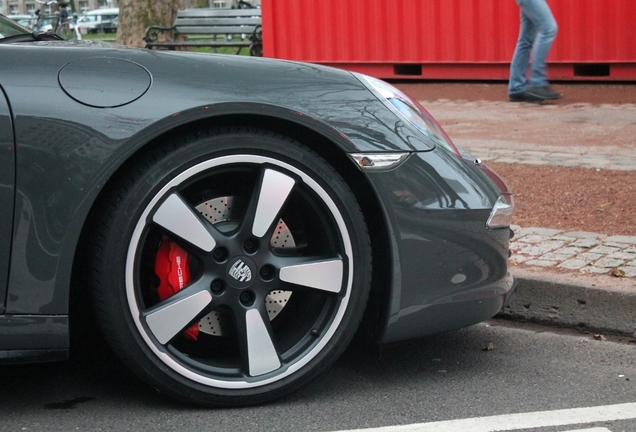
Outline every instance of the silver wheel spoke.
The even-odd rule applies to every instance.
[[[166,344],[176,335],[185,329],[191,321],[195,319],[212,301],[212,296],[210,292],[202,286],[193,285],[179,292],[158,305],[145,315],[146,322],[152,333],[162,345]]]
[[[248,361],[249,372],[250,376],[258,376],[275,370],[279,368],[281,364],[277,351],[261,315],[257,309],[251,309],[246,312],[245,317]]]
[[[215,248],[216,242],[201,220],[189,205],[184,202],[177,194],[171,194],[161,205],[156,211],[152,218],[154,222],[175,235],[203,250],[209,252]]]
[[[293,188],[295,183],[294,179],[280,172],[269,169],[265,171],[261,187],[253,223],[252,230],[253,235],[259,238],[264,236],[277,219],[278,214],[289,196]]]
[[[281,280],[287,282],[324,291],[337,293],[341,290],[343,279],[343,264],[342,260],[330,260],[328,261],[320,261],[288,266],[280,269],[279,276]]]

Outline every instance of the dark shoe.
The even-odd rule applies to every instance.
[[[547,84],[546,86],[528,87],[526,92],[540,98],[547,100],[551,100],[560,99],[562,96],[562,94],[553,91]]]
[[[509,100],[512,102],[530,102],[539,103],[543,101],[544,99],[528,92],[527,90],[522,92],[518,92],[509,94]]]

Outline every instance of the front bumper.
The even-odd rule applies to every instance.
[[[368,172],[367,175],[380,198],[388,236],[390,260],[384,269],[389,272],[388,291],[383,293],[382,308],[384,315],[380,331],[380,341],[388,342],[414,338],[468,326],[492,318],[510,300],[516,284],[507,269],[509,250],[509,228],[489,229],[486,224],[494,205],[502,195],[510,192],[502,181],[486,167],[458,157],[442,148],[427,152],[415,152],[396,168],[382,172]]]

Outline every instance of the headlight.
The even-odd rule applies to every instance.
[[[494,206],[486,223],[487,227],[492,229],[505,228],[509,227],[514,213],[514,201],[511,194],[505,194],[500,196]]]
[[[422,105],[393,86],[381,80],[362,74],[356,73],[355,75],[383,98],[390,109],[415,127],[435,143],[439,145],[461,157],[459,152],[448,136],[437,122]]]

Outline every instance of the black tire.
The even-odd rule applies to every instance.
[[[343,352],[360,323],[370,289],[371,255],[366,223],[352,193],[336,172],[320,157],[293,140],[261,130],[238,128],[231,130],[200,130],[177,142],[171,142],[137,160],[129,171],[117,175],[121,180],[98,213],[102,215],[92,241],[92,278],[96,310],[105,335],[120,357],[145,380],[160,391],[187,402],[213,406],[236,406],[266,402],[293,392],[331,365]],[[183,288],[162,299],[158,287],[167,277],[159,263],[160,245],[175,247],[183,254],[169,262]]]

